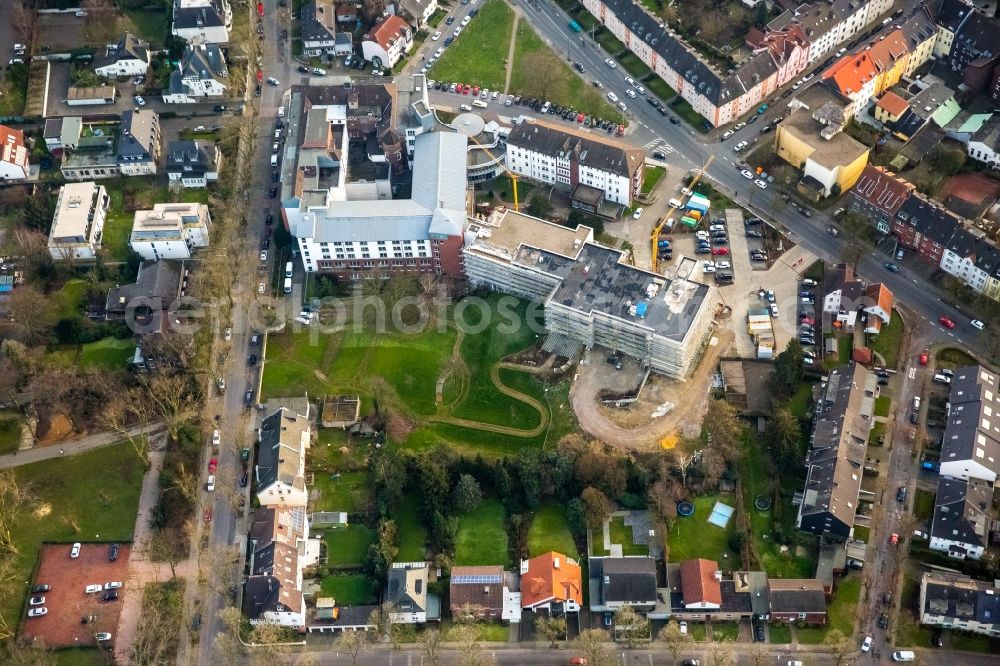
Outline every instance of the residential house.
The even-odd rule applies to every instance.
[[[883,36],[877,41],[868,43],[853,54],[845,55],[823,72],[822,77],[841,94],[854,102],[852,109],[855,116],[862,115],[872,98],[879,97],[889,88],[898,84],[907,68],[909,56],[906,37],[902,30],[897,29]]]
[[[654,371],[682,381],[692,370],[696,356],[709,335],[714,308],[713,287],[682,276],[666,277],[628,265],[623,252],[593,242],[593,230],[583,226],[572,229],[509,210],[499,211],[468,226],[463,252],[465,273],[471,285],[514,294],[544,304],[547,331],[581,346],[597,344],[637,359]]]
[[[254,511],[248,538],[248,575],[245,582],[244,608],[251,624],[268,623],[301,630],[305,627],[305,602],[303,596],[303,568],[317,560],[319,548],[309,542],[309,527],[303,506],[260,507]]]
[[[954,233],[945,248],[940,265],[945,272],[959,279],[976,292],[984,293],[990,280],[1000,278],[1000,250],[977,230],[969,230],[958,228]]]
[[[60,260],[67,258],[89,260],[95,259],[98,251],[101,247],[103,229],[110,204],[110,199],[105,188],[93,182],[66,183],[60,189],[56,204],[56,208],[49,234],[48,249],[53,259]]]
[[[1000,40],[1000,25],[992,18],[987,16],[967,4],[960,12],[966,14],[953,38],[951,48],[946,60],[953,70],[962,74],[962,82],[970,96],[977,94],[992,83],[994,70],[1000,62],[1000,52],[995,49]],[[949,11],[942,5],[942,12]]]
[[[992,484],[982,479],[970,478],[966,480],[940,475],[939,479],[930,534],[930,549],[946,552],[950,558],[979,560],[988,545],[993,494]]]
[[[145,75],[149,67],[150,62],[149,45],[127,31],[117,43],[107,45],[105,55],[94,62],[94,69],[97,75],[106,78],[125,76],[131,77]]]
[[[934,51],[938,38],[938,27],[931,9],[935,5],[931,3],[921,3],[916,6],[911,13],[907,14],[901,21],[896,24],[903,33],[904,38],[909,54],[903,74],[904,78],[913,78],[915,71],[934,56]]]
[[[227,44],[232,26],[232,12],[229,0],[174,0],[171,33],[191,44]]]
[[[916,193],[912,193],[898,209],[892,221],[891,232],[898,238],[901,245],[916,251],[921,259],[933,265],[940,265],[946,248],[956,231],[963,227],[961,219],[949,211]]]
[[[995,580],[991,582],[975,580],[962,574],[931,571],[923,573],[921,580],[919,607],[921,624],[976,633],[995,638],[1000,637],[1000,624],[997,620],[1000,615],[1000,585]]]
[[[942,444],[940,460],[940,475],[964,480],[982,479],[995,484],[1000,467],[1000,385],[997,375],[978,365],[956,368],[951,384],[949,401],[950,406]]]
[[[976,131],[972,133],[967,146],[968,156],[994,169],[1000,168],[1000,115],[993,115]]]
[[[780,5],[787,10],[768,24],[768,29],[777,29],[790,23],[798,24],[802,27],[809,40],[809,49],[808,62],[811,65],[833,51],[836,46],[855,37],[891,7],[890,0],[877,0],[872,2],[843,0],[822,0],[809,3],[781,2]]]
[[[179,182],[186,188],[205,188],[209,182],[218,181],[219,166],[221,162],[221,152],[216,144],[209,142],[186,140],[174,140],[169,143],[166,159],[166,172],[170,182]]]
[[[362,51],[364,59],[371,62],[374,68],[379,69],[385,68],[390,69],[396,65],[411,49],[413,45],[413,32],[410,26],[401,18],[397,16],[390,16],[375,24],[364,38],[362,45]]]
[[[440,619],[440,597],[428,593],[429,569],[426,562],[412,562],[410,563],[394,563],[388,572],[385,601],[392,605],[392,623],[397,624],[420,624]]]
[[[300,14],[301,18],[300,22],[303,51],[305,55],[316,56],[334,51],[338,29],[337,10],[341,6],[330,0],[317,0],[303,6]]]
[[[470,614],[484,620],[503,620],[513,622],[520,622],[520,596],[516,591],[516,583],[507,577],[502,566],[452,566],[450,581],[450,609],[452,617],[460,617],[466,614]]]
[[[430,19],[438,8],[438,4],[437,0],[396,0],[394,6],[394,13],[405,20],[415,31],[425,27]]]
[[[854,362],[834,368],[829,373],[816,406],[810,449],[806,457],[807,477],[797,517],[797,525],[800,530],[836,540],[846,540],[851,534],[858,505],[868,437],[873,424],[874,403],[879,393],[877,377],[862,366]]]
[[[167,90],[162,94],[163,103],[194,103],[203,102],[211,98],[220,98],[226,96],[228,71],[223,53],[217,44],[188,45],[178,65],[178,70],[171,73]]]
[[[211,221],[207,205],[194,203],[161,203],[154,205],[153,210],[137,210],[134,215],[134,221],[128,245],[145,260],[170,259],[191,259],[194,249],[208,247]]]
[[[588,559],[591,584],[591,611],[595,612],[612,611],[628,606],[639,612],[648,612],[658,604],[656,562],[653,558],[640,557],[607,557]]]
[[[776,82],[779,87],[791,81],[808,66],[809,41],[802,26],[796,22],[781,27],[777,27],[763,31],[755,27],[751,28],[744,40],[755,55],[768,52],[776,67]]]
[[[682,594],[682,601],[685,611],[705,611],[709,613],[720,608],[722,604],[721,579],[721,572],[717,562],[704,559],[695,559],[681,562],[679,566]]]
[[[640,191],[643,180],[646,152],[622,145],[594,134],[559,128],[538,122],[523,122],[514,126],[507,138],[506,165],[513,172],[536,181],[572,189],[582,184],[602,191],[606,199],[628,208]]]
[[[581,567],[576,561],[561,553],[552,551],[521,562],[520,569],[521,605],[523,609],[536,611],[544,609],[554,616],[569,612],[578,612],[583,602]]]
[[[187,272],[183,261],[162,260],[158,261],[144,261],[140,263],[135,283],[118,285],[109,290],[105,305],[105,319],[110,320],[126,320],[130,330],[137,336],[160,333],[169,328],[172,320],[171,314],[179,305],[178,300],[185,292]],[[140,354],[133,360],[149,369],[148,362]]]
[[[122,113],[117,149],[118,165],[122,176],[135,176],[156,174],[160,151],[160,132],[159,115],[151,110],[129,110]]]
[[[827,608],[826,595],[823,582],[817,579],[789,579],[769,578],[767,584],[770,609],[768,619],[772,622],[802,622],[816,625],[827,623]]]
[[[850,280],[827,290],[823,303],[823,312],[832,315],[833,321],[838,322],[846,331],[853,331],[859,318],[864,322],[864,334],[877,335],[881,330],[882,325],[888,324],[891,319],[893,300],[893,293],[882,283],[867,284],[861,280]]]
[[[848,208],[868,218],[874,222],[877,230],[883,233],[889,233],[897,213],[915,188],[907,181],[897,178],[890,172],[880,167],[869,165],[864,168],[861,175],[851,191],[851,198]]]
[[[875,119],[884,124],[894,124],[898,122],[909,109],[909,103],[903,98],[891,90],[887,90],[876,102],[875,107]]]
[[[262,421],[258,434],[259,447],[254,470],[254,486],[259,503],[263,506],[306,506],[308,495],[305,479],[305,467],[306,451],[310,444],[311,431],[308,414],[302,415],[285,408],[280,408]]]
[[[799,191],[813,200],[847,191],[858,181],[868,161],[869,148],[841,131],[846,122],[843,103],[818,86],[813,86],[814,91],[793,102],[794,111],[776,126],[775,151],[778,156],[802,172],[802,178],[798,185]]]
[[[719,621],[738,621],[751,618],[755,615],[762,617],[767,614],[766,591],[767,577],[764,572],[754,572],[738,571],[724,572],[716,561],[698,559],[684,561],[678,564],[668,563],[666,569],[667,586],[669,593],[669,616],[677,619],[700,621],[708,620]],[[663,589],[657,593],[663,601]],[[659,608],[654,612],[659,616]]]
[[[0,182],[7,182],[27,179],[30,174],[29,151],[24,142],[23,132],[0,124]]]

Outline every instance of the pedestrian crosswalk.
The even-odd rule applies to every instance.
[[[645,151],[657,151],[666,154],[674,153],[674,148],[667,143],[662,137],[656,137],[642,146]]]

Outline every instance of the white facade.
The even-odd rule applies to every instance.
[[[192,203],[172,203],[168,204],[156,204],[152,210],[136,210],[129,246],[146,260],[173,259],[189,259],[196,248],[208,247],[209,243],[209,229],[211,222],[207,205]]]
[[[983,460],[969,459],[941,460],[940,471],[940,476],[949,476],[965,480],[972,479],[983,479],[992,483],[996,483],[997,475],[988,464],[983,453]],[[996,465],[996,461],[990,461],[992,465]],[[983,437],[980,433],[976,437]]]
[[[962,257],[946,248],[941,257],[940,267],[947,273],[964,281],[966,285],[978,293],[982,293],[989,278],[989,274],[975,265],[972,257]]]
[[[994,169],[1000,168],[1000,155],[993,146],[981,141],[970,140],[967,146],[967,150],[969,157],[985,164]]]
[[[401,18],[394,16],[390,16],[383,25],[373,29],[362,43],[362,51],[364,59],[377,64],[377,66],[391,68],[410,51],[413,45],[413,34],[409,25]]]
[[[813,63],[828,53],[836,46],[845,41],[850,40],[860,33],[883,14],[891,9],[893,0],[872,0],[856,6],[855,12],[849,14],[842,20],[827,27],[825,31],[819,30],[820,34],[811,36],[811,44],[809,54],[809,64]]]
[[[229,32],[232,26],[232,11],[229,0],[174,0],[172,34],[190,43],[201,43],[223,44],[228,42]]]
[[[283,408],[263,421],[258,432],[259,444],[255,470],[257,498],[261,506],[288,507],[306,507],[308,499],[308,489],[305,482],[305,469],[306,453],[310,443],[311,433],[308,415],[303,416]]]
[[[112,78],[122,76],[136,76],[145,75],[149,67],[148,51],[143,47],[140,52],[146,55],[146,59],[142,59],[131,53],[124,53],[114,61],[95,68],[95,73],[105,78]],[[118,50],[120,44],[107,44],[106,51],[109,57]]]
[[[0,182],[26,179],[30,174],[29,153],[23,141],[23,132],[14,130],[0,124]]]
[[[955,559],[965,559],[980,560],[985,549],[982,545],[968,543],[956,540],[952,540],[938,537],[932,537],[929,546],[930,549],[947,553]],[[954,553],[964,553],[961,557]]]
[[[560,184],[569,186],[573,183],[572,174],[574,167],[569,154],[562,156],[553,156],[512,144],[508,142],[506,154],[506,165],[509,170],[527,178],[548,184]],[[578,169],[578,182],[603,190],[606,199],[630,207],[633,195],[630,178],[601,169],[580,165]]]
[[[51,256],[57,260],[68,258],[74,259],[93,260],[101,246],[103,229],[110,200],[104,187],[93,182],[68,183],[61,188],[49,236],[48,247]]]

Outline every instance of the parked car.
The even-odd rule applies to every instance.
[[[949,329],[954,329],[956,325],[954,321],[945,315],[941,315],[939,318],[939,322],[945,327]]]
[[[39,606],[45,604],[45,596],[32,596],[29,600],[29,606]]]
[[[28,612],[28,617],[39,617],[43,616],[47,614],[47,607],[39,607],[37,608],[31,608]]]
[[[46,584],[38,584],[33,587],[31,591],[33,593],[40,593],[49,591],[52,589],[50,585]]]
[[[976,329],[981,331],[985,329],[985,323],[977,319],[973,319],[970,323]]]
[[[872,636],[866,636],[861,646],[861,651],[866,653],[870,651],[872,646]]]
[[[71,559],[75,559],[79,557],[81,550],[81,545],[79,542],[72,544],[70,555]]]
[[[109,561],[113,562],[117,560],[119,552],[119,544],[114,543],[109,546],[109,556],[108,554]]]
[[[90,594],[100,592],[103,590],[103,586],[100,584],[90,584],[85,586],[85,593]]]

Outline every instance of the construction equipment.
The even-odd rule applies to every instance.
[[[514,210],[519,212],[519,204],[517,184],[518,182],[518,175],[507,168],[503,161],[497,159],[490,150],[475,137],[467,134],[467,137],[486,152],[493,160],[497,161],[504,170],[511,181],[514,204]]]
[[[651,237],[651,269],[654,273],[658,271],[658,246],[659,236],[663,228],[669,219],[675,214],[676,208],[671,206],[659,219],[654,227]],[[693,191],[696,185],[709,166],[714,161],[715,156],[711,155],[704,164],[687,187]]]

